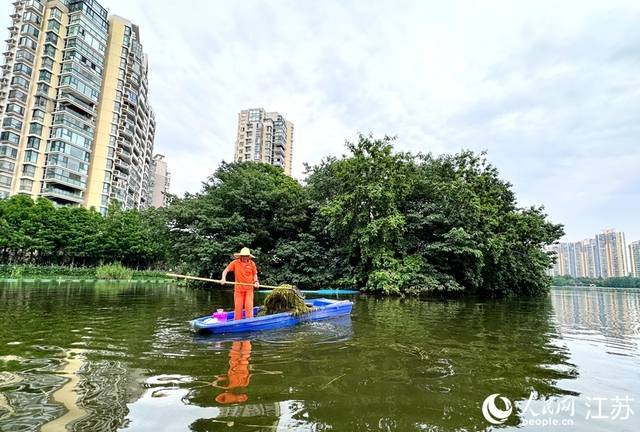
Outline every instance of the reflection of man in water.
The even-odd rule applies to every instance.
[[[250,379],[249,362],[251,351],[251,342],[247,340],[245,341],[233,341],[229,356],[229,368],[227,376],[222,375],[217,377],[211,385],[225,390],[224,392],[216,396],[215,400],[222,404],[228,404],[245,402],[248,398],[247,394],[243,392],[249,384]],[[218,384],[226,379],[228,381],[226,386]],[[236,388],[240,392],[233,392]]]

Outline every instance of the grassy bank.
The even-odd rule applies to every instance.
[[[16,265],[0,264],[0,279],[69,279],[92,280],[141,280],[168,279],[164,271],[150,270],[138,270],[130,269],[116,263],[94,267],[41,266],[29,265]]]

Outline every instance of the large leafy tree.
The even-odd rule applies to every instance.
[[[203,185],[202,191],[196,194],[188,194],[182,199],[175,199],[168,211],[171,238],[175,260],[183,270],[206,276],[218,276],[233,254],[243,246],[251,247],[255,254],[265,282],[279,282],[286,281],[305,284],[317,279],[317,273],[309,271],[312,267],[326,264],[323,249],[318,247],[314,236],[309,230],[309,202],[302,186],[295,180],[285,175],[281,169],[266,164],[254,163],[223,164]]]
[[[323,223],[334,247],[353,283],[370,291],[388,294],[418,294],[438,292],[473,292],[487,295],[528,294],[540,293],[550,284],[545,272],[551,261],[541,248],[562,236],[562,227],[548,222],[542,208],[518,209],[510,184],[500,179],[497,169],[486,160],[485,156],[466,151],[453,156],[434,157],[393,152],[392,139],[360,136],[358,142],[346,144],[351,154],[338,159],[329,158],[309,170],[308,186],[310,195],[319,207],[318,218]]]

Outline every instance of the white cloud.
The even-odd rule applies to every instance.
[[[167,155],[175,192],[196,191],[222,160],[231,160],[238,110],[257,106],[279,111],[295,124],[294,175],[301,179],[304,161],[314,163],[327,155],[342,155],[344,139],[353,139],[358,131],[397,135],[399,150],[453,152],[465,148],[489,150],[489,156],[515,188],[521,204],[544,204],[554,220],[567,225],[568,238],[578,239],[608,225],[626,230],[630,239],[640,238],[640,194],[639,145],[640,79],[638,69],[640,3],[633,1],[581,2],[518,2],[493,0],[480,2],[366,1],[335,1],[307,2],[278,0],[231,2],[196,0],[101,0],[106,7],[140,25],[142,41],[150,57],[152,102],[158,119],[156,150]],[[7,21],[10,5],[0,7]]]

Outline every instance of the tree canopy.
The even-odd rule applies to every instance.
[[[119,261],[128,266],[163,267],[201,276],[219,276],[234,252],[247,245],[256,256],[263,283],[292,283],[305,288],[348,287],[388,295],[460,294],[469,293],[491,296],[538,294],[545,291],[552,281],[545,273],[554,258],[542,249],[563,236],[562,226],[549,222],[542,207],[519,208],[510,184],[502,179],[484,155],[466,151],[453,155],[439,156],[394,152],[392,137],[360,136],[356,143],[347,143],[347,155],[326,158],[307,170],[303,185],[280,169],[260,162],[223,163],[204,183],[200,192],[172,198],[168,209],[137,211],[111,207],[105,219],[93,210],[54,206],[50,201],[18,195],[0,202],[0,257],[2,262],[93,265],[97,263]]]

